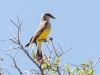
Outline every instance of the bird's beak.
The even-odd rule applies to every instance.
[[[51,15],[51,18],[56,19],[56,17]]]
[[[54,19],[56,19],[56,17],[54,16],[51,17]]]

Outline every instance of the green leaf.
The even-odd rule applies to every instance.
[[[71,73],[74,73],[74,68],[72,68],[71,71]]]
[[[94,70],[92,68],[89,72],[89,75],[93,75]]]
[[[77,75],[81,75],[82,71],[83,70],[79,70],[77,74]]]
[[[62,72],[62,75],[66,74],[64,73],[66,72]]]
[[[57,59],[55,59],[53,63],[54,66],[57,66],[58,62],[60,61],[59,58]]]
[[[32,49],[34,49],[34,46],[31,46]]]
[[[70,68],[65,64],[64,66],[68,72],[68,75],[71,75],[70,70]]]
[[[47,64],[48,69],[52,69],[52,68],[51,64]]]
[[[87,63],[81,63],[82,68],[83,66],[86,67],[84,66],[89,66],[89,64]]]
[[[69,71],[69,68],[65,63],[64,67]]]
[[[32,52],[32,57],[35,58],[35,54],[33,49]]]
[[[53,70],[51,70],[50,73],[50,75],[56,75],[56,72]]]
[[[80,69],[77,67],[76,68],[76,69],[77,74]]]
[[[50,58],[51,57],[47,56],[46,61],[49,62],[50,62]]]
[[[41,69],[44,70],[47,68],[47,64],[45,63],[44,62],[41,66]]]

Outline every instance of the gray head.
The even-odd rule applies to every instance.
[[[41,15],[41,19],[44,20],[48,20],[52,18],[53,19],[57,19],[49,13],[44,13]]]

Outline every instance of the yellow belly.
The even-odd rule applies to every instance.
[[[51,26],[49,24],[46,28],[37,39],[38,40],[46,39],[46,38],[50,32],[51,28]]]

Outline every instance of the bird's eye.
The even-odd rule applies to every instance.
[[[49,16],[49,14],[46,14],[46,16]]]
[[[47,16],[51,17],[50,13],[49,15],[48,13]]]

